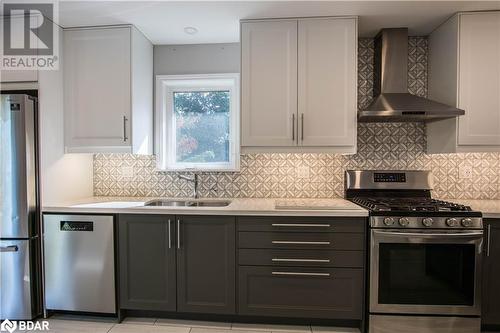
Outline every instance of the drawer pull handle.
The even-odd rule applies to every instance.
[[[303,224],[295,223],[291,224],[287,223],[274,223],[273,222],[272,227],[321,227],[331,227],[331,225],[329,224]]]
[[[273,239],[272,244],[286,244],[305,245],[328,245],[332,244],[328,241],[274,241]]]
[[[296,276],[320,276],[329,277],[330,275],[330,273],[317,273],[299,272],[278,272],[274,271],[273,270],[272,275],[277,275]]]
[[[328,263],[331,261],[328,259],[308,259],[290,258],[272,258],[272,261],[275,262],[315,262]]]

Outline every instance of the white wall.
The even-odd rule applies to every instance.
[[[92,176],[93,176],[92,154],[64,154],[64,141],[63,86],[63,51],[61,46],[59,70],[55,71],[39,71],[39,113],[40,163],[42,206],[52,205],[63,202],[92,196],[93,192]],[[58,36],[62,42],[63,32],[61,28]]]
[[[229,43],[227,44],[201,44],[179,45],[156,45],[154,48],[154,75],[195,74],[226,73],[240,73],[240,47],[239,43]]]

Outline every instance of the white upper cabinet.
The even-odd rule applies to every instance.
[[[297,20],[284,20],[282,21],[270,21],[248,22],[242,23],[241,30],[241,72],[242,88],[241,92],[242,114],[241,142],[242,146],[293,146],[297,144],[296,126],[297,106]]]
[[[500,151],[500,12],[472,12],[470,13],[460,13],[451,18],[431,34],[429,41],[430,54],[429,61],[429,98],[454,105],[465,110],[465,115],[455,119],[433,122],[428,124],[428,153]]]
[[[330,19],[306,19],[298,21],[298,98],[299,134],[299,143],[304,146],[332,146],[345,147],[350,151],[356,143],[357,105],[357,29],[356,20],[346,19],[328,18]]]
[[[65,139],[66,153],[81,152],[93,153],[98,152],[121,152],[145,154],[152,153],[153,134],[152,130],[153,46],[138,30],[130,26],[121,27],[104,27],[68,29],[64,31],[64,77]]]
[[[356,148],[357,84],[357,19],[350,17],[316,18],[243,21],[241,25],[241,72],[242,90],[241,143],[243,151],[325,151],[347,153],[354,153]]]

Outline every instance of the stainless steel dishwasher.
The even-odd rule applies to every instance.
[[[44,214],[44,253],[45,275],[45,305],[47,310],[59,310],[104,313],[116,313],[115,292],[114,224],[113,216],[67,215],[58,215]]]

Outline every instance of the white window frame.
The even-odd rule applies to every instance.
[[[173,75],[156,75],[156,101],[155,124],[155,153],[157,157],[157,169],[164,171],[239,171],[240,153],[240,77],[238,73],[226,73],[222,74]],[[227,89],[230,93],[229,156],[229,162],[211,163],[180,163],[175,161],[176,155],[174,134],[175,130],[173,103],[173,93],[180,91],[219,91]]]

